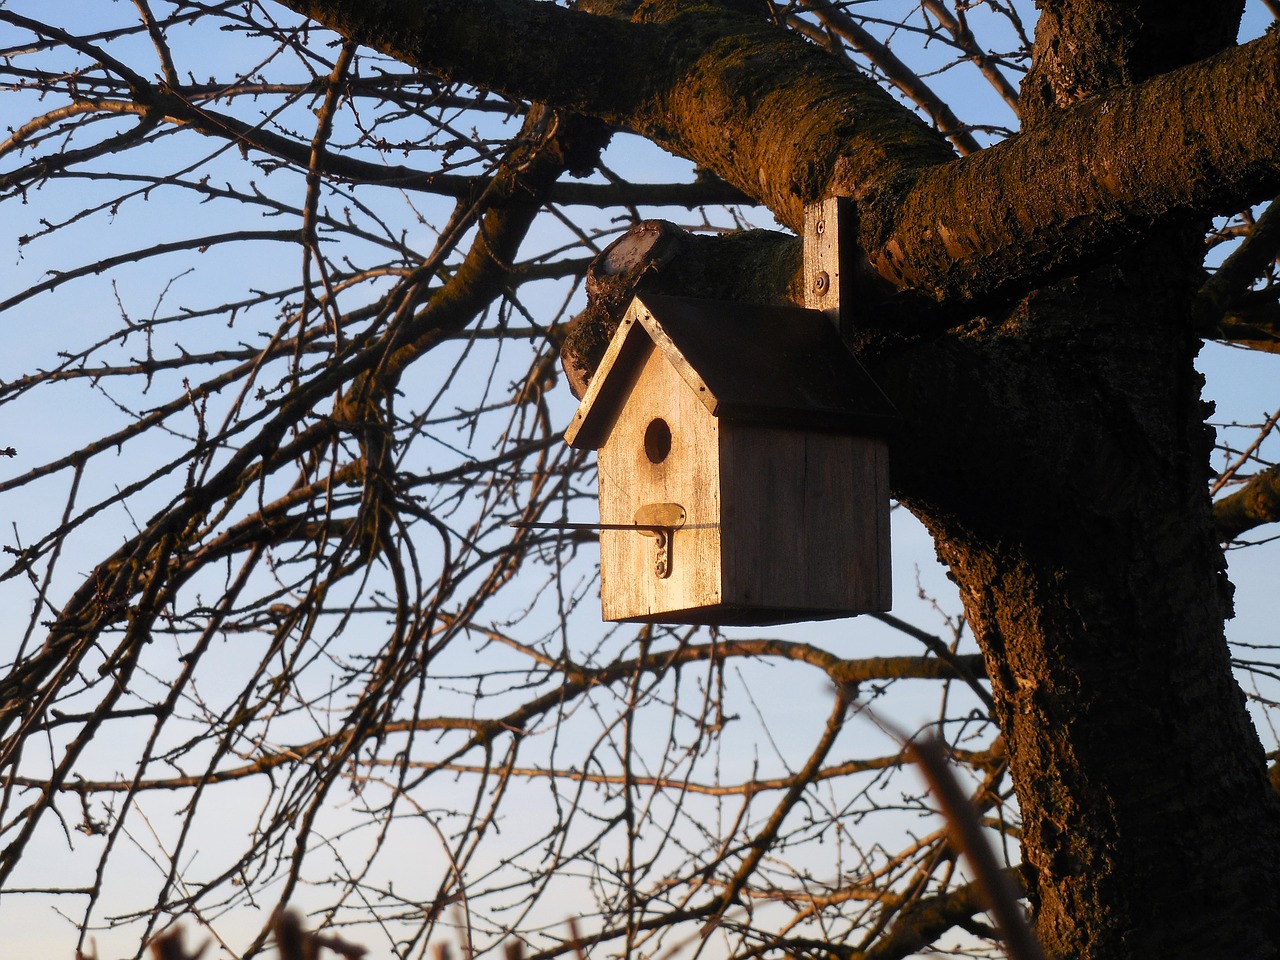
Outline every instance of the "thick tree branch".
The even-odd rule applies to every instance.
[[[1280,353],[1280,305],[1275,296],[1260,291],[1248,293],[1236,301],[1220,319],[1216,330],[1210,334],[1210,338],[1263,352]]]
[[[1254,289],[1254,284],[1265,275],[1265,264],[1258,267],[1257,273],[1247,278],[1243,269],[1246,258],[1255,262],[1260,251],[1254,241],[1254,232],[1267,216],[1258,220],[1242,245],[1212,274],[1205,272],[1203,284],[1192,302],[1193,317],[1199,335],[1208,340],[1214,340],[1262,352],[1280,353],[1280,287],[1272,285]]]
[[[443,170],[491,168],[490,178],[414,181],[462,199],[448,223],[422,216],[441,241],[416,270],[413,237],[361,189],[339,192],[350,240],[385,229],[391,262],[339,272],[363,247],[311,244],[353,293],[303,281],[286,297],[255,291],[279,325],[255,337],[240,320],[240,375],[202,374],[209,386],[245,384],[239,399],[178,383],[120,430],[166,429],[177,452],[116,494],[78,493],[104,441],[25,476],[72,475],[64,512],[18,543],[12,571],[33,581],[31,624],[0,695],[14,765],[5,807],[20,834],[0,857],[0,871],[69,810],[119,837],[142,789],[190,791],[177,846],[165,848],[155,912],[210,906],[230,882],[289,895],[317,874],[303,854],[326,848],[325,820],[347,776],[375,839],[369,859],[333,875],[335,923],[348,908],[380,911],[397,943],[425,943],[442,911],[459,901],[479,932],[536,916],[563,878],[591,878],[599,909],[549,956],[616,937],[625,955],[668,949],[636,932],[713,916],[742,956],[792,948],[752,904],[795,913],[787,929],[830,937],[837,956],[907,956],[977,909],[972,889],[954,892],[954,849],[941,832],[897,855],[839,832],[895,803],[874,774],[845,789],[827,780],[900,765],[902,758],[829,753],[845,712],[837,708],[809,761],[720,773],[718,745],[744,741],[726,704],[740,680],[731,658],[806,663],[800,672],[846,701],[884,676],[965,679],[1011,736],[965,763],[987,772],[981,806],[1003,802],[1007,770],[1024,801],[1031,902],[1062,921],[1061,956],[1106,957],[1158,931],[1191,898],[1203,928],[1245,926],[1222,938],[1234,955],[1260,955],[1275,936],[1275,854],[1249,736],[1220,639],[1227,587],[1204,510],[1204,436],[1185,309],[1200,278],[1196,214],[1276,177],[1276,144],[1255,132],[1274,119],[1274,44],[1153,80],[1186,97],[1160,107],[1148,70],[1077,91],[1100,98],[1037,114],[1037,130],[970,163],[839,61],[755,17],[761,0],[371,0],[298,0],[374,21],[440,57],[437,69],[543,99],[516,138],[395,96],[400,73],[360,58],[391,94],[372,113],[350,102],[360,145],[405,142],[407,155],[440,156]],[[848,660],[814,646],[640,629],[558,640],[540,624],[551,607],[564,631],[591,597],[576,538],[501,533],[504,519],[591,506],[590,477],[554,443],[552,408],[509,361],[515,326],[531,338],[558,338],[570,285],[552,327],[522,291],[521,240],[554,201],[562,172],[583,170],[608,131],[623,123],[684,154],[793,223],[800,201],[839,189],[857,199],[867,283],[901,301],[930,302],[973,322],[866,359],[905,414],[894,452],[895,493],[925,520],[958,583],[985,660],[954,656],[939,639],[921,636],[937,657]],[[187,97],[157,21],[158,66],[130,70],[92,58],[34,90],[124,102],[151,123],[175,121],[283,158],[312,172],[305,203],[292,176],[252,203],[323,232],[321,180],[349,158],[286,139],[312,127],[306,95],[288,99],[267,125],[226,125]],[[742,231],[730,239],[691,236],[648,223],[602,258],[587,281],[593,308],[641,281],[746,298],[789,296],[801,245],[794,235]],[[156,363],[204,364],[207,353],[171,358],[197,323],[182,313],[116,327],[30,384],[77,376],[76,388],[133,366],[148,391]],[[185,876],[205,810],[238,779],[271,792],[238,862]],[[399,843],[401,823],[437,828],[448,870],[436,896],[394,894],[372,858]],[[256,21],[257,6],[211,7],[309,75],[330,62],[318,29]],[[519,800],[507,787],[518,776],[558,777],[548,819],[497,841],[505,874],[489,873],[489,836]],[[116,782],[97,779],[86,747],[144,719],[154,727],[139,761]],[[491,605],[522,563],[552,571],[508,641],[478,624],[508,617]],[[70,548],[120,505],[149,520],[112,558],[79,560]],[[73,144],[131,124],[94,106],[50,125]],[[945,699],[937,724],[963,738],[993,733],[964,699]],[[839,839],[835,874],[784,874],[808,843]],[[475,796],[439,818],[428,779],[463,773]],[[1217,194],[1205,185],[1249,138],[1264,158]],[[358,306],[326,326],[296,322],[295,301],[333,303],[334,292]],[[548,252],[558,270],[595,240],[590,227],[563,219],[575,239]],[[1244,129],[1185,108],[1235,98]],[[1021,297],[1021,289],[1099,261],[1101,268]],[[1086,920],[1103,932],[1094,953],[1070,948]],[[41,226],[50,235],[109,208],[105,203]],[[1075,890],[1102,914],[1070,925]],[[506,343],[458,343],[477,322]],[[198,668],[234,668],[215,685],[194,683]],[[1193,792],[1186,769],[1230,790]],[[910,329],[870,306],[898,343]],[[116,207],[166,182],[154,172]],[[453,709],[472,686],[491,705]],[[251,170],[221,193],[256,192]],[[146,354],[139,360],[123,344],[146,331]],[[592,738],[581,757],[563,757],[562,745]],[[34,149],[56,152],[55,135],[39,130]],[[1168,817],[1183,844],[1159,845]],[[985,826],[1021,836],[993,810]],[[847,910],[834,906],[855,889],[868,898]],[[207,724],[209,740],[186,740],[191,724]],[[95,886],[86,918],[107,907]]]
[[[1240,490],[1215,502],[1213,508],[1213,516],[1220,540],[1225,542],[1236,538],[1246,531],[1268,523],[1280,521],[1280,466],[1273,466],[1251,478]]]
[[[1198,293],[1193,308],[1200,326],[1209,330],[1215,329],[1236,305],[1245,301],[1255,282],[1264,275],[1280,251],[1280,208],[1273,199],[1271,204],[1253,224],[1244,240],[1205,282]]]
[[[803,203],[833,192],[837,176],[866,184],[894,172],[942,163],[954,156],[946,141],[870,79],[789,31],[716,5],[659,0],[642,7],[643,22],[635,23],[524,0],[490,0],[462,5],[448,0],[385,0],[381,3],[354,3],[349,0],[285,0],[285,5],[403,61],[512,96],[562,105],[632,130],[718,174],[729,183],[765,204],[791,228],[801,225]],[[492,51],[513,47],[512,56],[494,57]],[[510,44],[515,36],[529,38],[526,43]]]
[[[1280,148],[1268,131],[1280,120],[1280,34],[1274,34],[1171,73],[1085,101],[1032,131],[960,161],[922,174],[913,184],[890,190],[897,202],[878,197],[863,205],[863,244],[876,271],[898,285],[925,291],[935,300],[982,300],[1042,279],[1078,272],[1106,253],[1141,239],[1154,223],[1211,214],[1268,198],[1280,183]]]
[[[560,103],[637,131],[703,165],[770,208],[788,227],[799,227],[803,203],[833,193],[859,198],[862,248],[887,289],[915,288],[936,301],[985,302],[1085,268],[1106,253],[1143,237],[1154,222],[1216,212],[1265,199],[1280,189],[1280,142],[1271,134],[1280,122],[1280,34],[1274,34],[1187,67],[1083,102],[1036,130],[957,162],[945,141],[850,66],[783,30],[709,6],[658,2],[643,7],[650,21],[637,25],[521,0],[492,0],[463,6],[442,0],[385,0],[374,5],[341,0],[288,0],[287,5],[407,62],[506,93]],[[556,37],[555,43],[510,45],[510,36]],[[514,47],[511,57],[492,57],[491,50]]]

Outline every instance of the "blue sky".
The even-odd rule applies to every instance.
[[[234,248],[215,248],[170,264],[147,263],[87,277],[59,291],[29,299],[5,313],[7,337],[0,359],[0,381],[59,362],[58,352],[109,335],[129,321],[218,301],[228,290],[245,291],[297,275],[300,256],[295,246],[262,241]],[[17,237],[40,231],[40,221],[71,217],[91,199],[110,195],[96,182],[53,183],[6,207],[6,229],[0,238],[1,298],[40,281],[49,269],[87,263],[112,253],[245,226],[257,229],[296,226],[224,203],[197,204],[178,188],[161,188],[99,214],[78,228],[20,248]],[[146,406],[182,393],[178,376],[159,376],[145,393],[141,384],[104,388],[82,380],[34,392],[0,407],[0,447],[14,446],[20,457],[0,462],[0,480],[62,454],[130,419],[115,404]],[[780,667],[748,665],[742,673],[755,689],[785,694],[741,701],[743,737],[727,741],[717,762],[726,779],[787,767],[797,746],[810,743],[831,704],[830,691],[810,674],[798,676]],[[960,604],[920,525],[901,509],[894,511],[895,614],[943,635]],[[1207,395],[1218,403],[1216,422],[1261,423],[1279,404],[1274,390],[1276,357],[1210,345],[1201,356]],[[1275,642],[1277,543],[1270,543],[1229,554],[1238,612],[1227,633],[1236,643],[1263,644]],[[138,839],[110,869],[122,898],[159,875],[155,859],[171,842],[182,815],[177,797],[145,797],[129,830]],[[813,642],[848,656],[920,653],[919,645],[878,622],[862,619],[774,628],[725,630],[727,636],[773,636]],[[43,952],[66,945],[69,922],[45,899],[6,898],[0,910],[8,950]],[[424,861],[439,870],[437,819],[406,816],[406,842],[384,865],[407,897],[429,899],[433,885],[422,878]],[[156,436],[102,456],[86,475],[86,485],[107,492],[184,449],[188,438]],[[242,337],[251,341],[274,320],[270,310],[241,314],[231,330],[222,316],[172,323],[157,340],[157,349],[174,341],[192,353]],[[0,531],[28,540],[60,515],[67,484],[6,493],[0,501]],[[74,545],[83,553],[64,564],[66,577],[87,575],[92,562],[159,503],[153,496],[109,509]],[[263,803],[262,786],[254,783],[225,806],[202,808],[204,841],[188,852],[193,873],[219,861],[218,836],[244,830],[245,814]],[[426,251],[434,240],[431,226],[449,213],[449,201],[389,193],[370,202],[401,229],[414,251]],[[72,836],[49,823],[26,881],[36,886],[82,868],[95,840]],[[492,370],[497,381],[522,375],[528,349],[514,343],[500,356],[477,346],[463,377],[451,385],[450,404],[475,402]],[[612,169],[657,179],[686,180],[689,166],[634,138],[617,137],[605,160]],[[939,89],[971,115],[998,125],[1014,122],[1001,101],[972,73],[959,70],[934,78]],[[592,594],[593,549],[581,550],[566,579],[587,596],[570,621],[583,648],[611,649]],[[250,56],[232,36],[193,32],[184,38],[182,66],[200,74]],[[232,150],[192,174],[258,182],[266,193],[299,199],[300,177],[252,169]],[[533,569],[490,614],[496,622],[517,617],[528,604],[548,614],[545,626],[526,623],[525,629],[550,631],[553,608],[543,570]],[[175,173],[217,148],[213,142],[185,135],[153,144],[137,161],[152,172]],[[893,716],[902,727],[927,723],[939,713],[937,688],[928,684],[903,684],[891,696]],[[20,579],[0,583],[0,644],[8,651],[27,626],[30,588]],[[242,649],[229,642],[212,656],[204,693],[213,700],[234,687]],[[146,729],[121,727],[117,738],[91,760],[102,776],[127,765]],[[884,843],[930,827],[914,801],[903,800],[901,810],[884,819]],[[583,293],[548,282],[524,303],[536,317],[553,316],[567,296],[580,307]],[[555,249],[574,237],[564,225],[548,220],[527,243],[527,250]],[[100,12],[128,18],[132,8],[59,2],[29,9],[73,11],[78,24]],[[533,785],[517,809],[532,822],[544,816],[556,799],[545,786]],[[31,98],[0,96],[0,127],[18,125],[34,110]],[[548,400],[558,426],[567,426],[576,404],[561,380]],[[445,464],[470,438],[442,426],[434,449]],[[870,721],[858,721],[849,733],[863,750],[888,742]],[[334,799],[334,830],[354,818],[362,799],[352,793]],[[444,808],[466,796],[435,785],[423,808]],[[1248,32],[1256,34],[1266,15],[1260,3],[1251,4]],[[549,907],[548,923],[574,908],[568,896]],[[153,65],[146,43],[130,43],[139,63]],[[147,349],[140,332],[119,351],[124,355]],[[245,918],[225,919],[228,931],[258,922],[251,910]],[[467,450],[482,457],[495,441],[490,433]],[[708,213],[715,226],[732,226],[731,214],[717,210]],[[351,258],[372,257],[375,247],[353,243]],[[935,48],[922,52],[941,66],[946,52]],[[159,485],[170,495],[181,486],[178,477]],[[368,840],[359,831],[349,840],[356,848]],[[815,856],[814,872],[833,868]],[[424,375],[423,393],[438,385]],[[357,655],[358,639],[341,652]],[[492,651],[495,675],[503,655]],[[1274,439],[1263,452],[1276,459]],[[106,903],[99,919],[119,904]],[[1274,739],[1263,721],[1263,740]],[[696,219],[678,211],[659,214]],[[1022,3],[1029,24],[1034,12]]]

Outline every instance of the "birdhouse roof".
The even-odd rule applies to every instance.
[[[725,419],[861,434],[887,434],[899,417],[890,402],[846,347],[831,321],[819,311],[787,306],[767,306],[646,294],[634,298],[587,390],[565,437],[572,446],[591,449],[602,447],[617,410],[626,399],[637,367],[651,342],[672,363],[684,381],[714,416]]]

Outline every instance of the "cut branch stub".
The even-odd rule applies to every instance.
[[[680,238],[687,235],[686,231],[666,221],[644,221],[610,244],[591,264],[586,275],[587,308],[571,321],[561,347],[561,363],[573,394],[581,398],[591,377],[599,363],[640,280],[648,272],[660,271],[676,254]]]
[[[640,290],[710,299],[774,305],[804,302],[800,238],[774,231],[750,230],[727,235],[698,235],[666,221],[643,221],[601,252],[587,272],[588,306],[569,323],[561,347],[561,363],[574,396],[581,398],[633,296]]]
[[[588,297],[593,300],[621,296],[627,298],[645,272],[659,270],[672,259],[680,238],[687,235],[686,231],[666,221],[652,220],[641,222],[608,246],[593,262],[587,271],[586,286]]]

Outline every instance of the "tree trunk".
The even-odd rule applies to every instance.
[[[1164,237],[1092,274],[1031,295],[1003,318],[986,320],[895,370],[900,404],[935,393],[939,371],[948,370],[954,405],[966,411],[967,429],[943,420],[927,425],[937,408],[909,410],[924,432],[894,454],[894,486],[930,529],[956,580],[987,663],[1024,820],[1024,852],[1036,925],[1050,956],[1068,958],[1272,957],[1280,940],[1280,802],[1268,785],[1263,753],[1232,675],[1222,625],[1230,610],[1230,587],[1214,532],[1205,481],[1211,440],[1204,426],[1187,308],[1195,235]]]
[[[1047,953],[1061,958],[1273,958],[1280,953],[1280,803],[1269,786],[1262,749],[1231,671],[1222,623],[1230,613],[1230,590],[1206,492],[1211,437],[1203,423],[1190,310],[1201,229],[1172,227],[1095,271],[1026,296],[1005,316],[976,321],[958,337],[931,347],[941,365],[912,356],[914,371],[952,370],[953,408],[967,411],[968,430],[946,423],[912,445],[957,465],[943,476],[909,451],[895,463],[895,485],[930,529],[959,587],[986,661],[1024,821],[1024,852],[1033,916]],[[1024,85],[1024,125],[1033,132],[1084,98],[1205,57],[1231,40],[1240,5],[1187,5],[1061,0],[1046,4],[1037,27],[1036,62]]]

